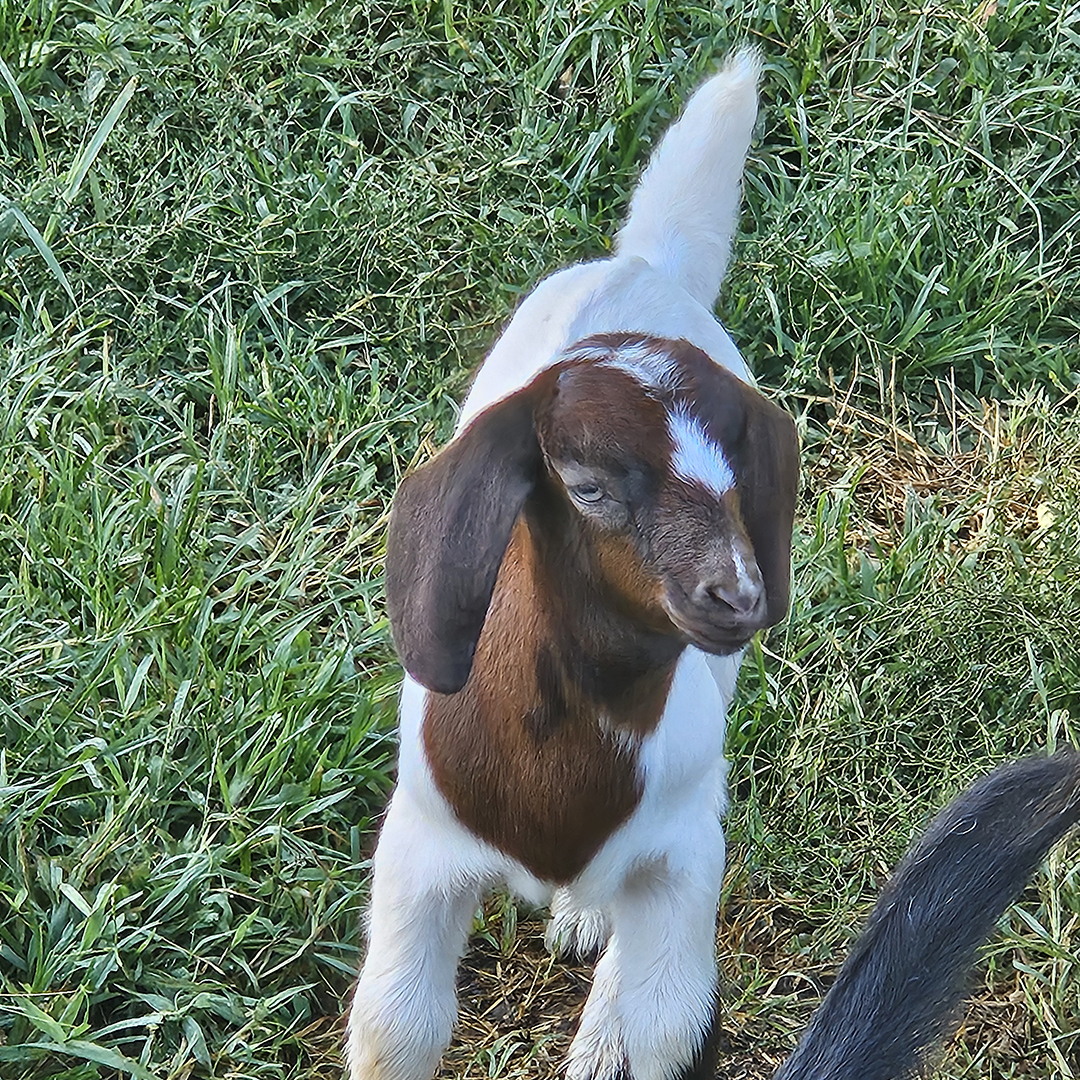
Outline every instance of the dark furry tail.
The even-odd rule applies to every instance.
[[[881,895],[837,979],[791,1057],[777,1073],[775,1080],[901,1080],[919,1072],[926,1052],[948,1032],[964,993],[967,974],[978,949],[1009,904],[1015,900],[1053,844],[1080,818],[1080,753],[1070,749],[1050,757],[1024,759],[1002,766],[961,794],[936,817],[923,837],[909,851]]]

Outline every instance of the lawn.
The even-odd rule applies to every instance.
[[[936,807],[1002,758],[1080,738],[1080,8],[1027,0],[903,7],[881,2],[718,3],[605,0],[559,3],[398,0],[0,0],[0,1078],[10,1079],[335,1077],[342,1001],[356,966],[372,832],[393,780],[395,665],[382,606],[381,562],[388,502],[398,477],[447,437],[469,373],[529,286],[564,262],[604,254],[650,145],[692,88],[733,43],[757,41],[767,60],[740,235],[719,312],[769,392],[797,417],[805,451],[791,618],[752,648],[729,727],[734,795],[720,946],[728,1075],[762,1077],[792,1044],[892,863]],[[1069,1077],[1080,1073],[1080,843],[1058,851],[984,953],[967,1019],[940,1062],[940,1077]],[[445,1061],[448,1078],[553,1077],[589,976],[543,956],[536,915],[497,897],[484,910],[462,980],[463,1033]]]

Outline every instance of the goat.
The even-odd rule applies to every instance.
[[[726,850],[720,822],[725,805],[724,721],[743,651],[752,634],[786,615],[798,453],[793,422],[757,392],[734,344],[711,313],[725,268],[739,201],[739,182],[756,114],[757,59],[744,50],[699,90],[660,144],[637,189],[613,258],[571,267],[543,281],[523,303],[478,373],[450,445],[401,484],[391,516],[386,565],[387,600],[394,638],[406,672],[401,694],[399,774],[374,857],[367,954],[349,1009],[346,1050],[352,1080],[429,1080],[450,1037],[456,1011],[454,976],[481,893],[501,881],[536,903],[552,898],[551,944],[583,952],[604,949],[566,1067],[569,1080],[677,1080],[712,1076],[716,1033],[715,919]],[[1053,841],[1077,818],[1078,759],[1075,755],[1007,766],[964,795],[941,815],[901,868],[780,1080],[883,1080],[910,1075],[947,1024],[975,948]]]
[[[711,1075],[716,1012],[715,923],[725,856],[721,818],[725,805],[724,718],[744,649],[754,633],[781,620],[787,611],[799,448],[793,421],[758,392],[734,344],[712,314],[738,213],[741,174],[757,112],[758,58],[743,50],[697,92],[659,145],[637,188],[613,258],[567,268],[544,281],[526,299],[483,364],[464,405],[458,431],[445,449],[403,481],[394,500],[387,543],[386,594],[393,638],[407,675],[401,692],[399,774],[374,855],[367,952],[348,1017],[347,1056],[353,1080],[428,1080],[450,1036],[456,1012],[454,976],[480,895],[500,881],[538,904],[553,896],[552,941],[566,948],[604,948],[566,1069],[569,1080],[663,1080]]]

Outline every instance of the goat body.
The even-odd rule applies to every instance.
[[[712,314],[736,223],[742,169],[756,115],[757,57],[744,51],[701,88],[659,145],[638,187],[613,259],[571,267],[545,280],[526,298],[476,376],[453,441],[404,482],[395,499],[388,540],[387,601],[396,644],[407,673],[401,694],[399,776],[374,854],[367,955],[349,1012],[347,1052],[353,1080],[428,1080],[449,1038],[456,1011],[454,976],[479,897],[500,881],[535,902],[553,901],[552,942],[565,948],[604,949],[567,1065],[570,1080],[660,1080],[709,1075],[716,1002],[715,922],[725,855],[720,819],[725,806],[724,724],[743,650],[753,633],[786,615],[798,452],[793,422],[757,392],[734,344]]]

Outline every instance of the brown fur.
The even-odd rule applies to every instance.
[[[524,519],[514,529],[466,686],[456,695],[430,695],[424,725],[425,748],[436,783],[464,824],[482,838],[518,860],[540,879],[566,883],[580,872],[611,833],[631,814],[641,796],[632,737],[652,731],[662,712],[678,652],[636,677],[627,666],[623,681],[604,685],[603,667],[580,653],[580,643],[559,636],[559,625],[566,618],[544,583],[552,568],[544,566]]]

